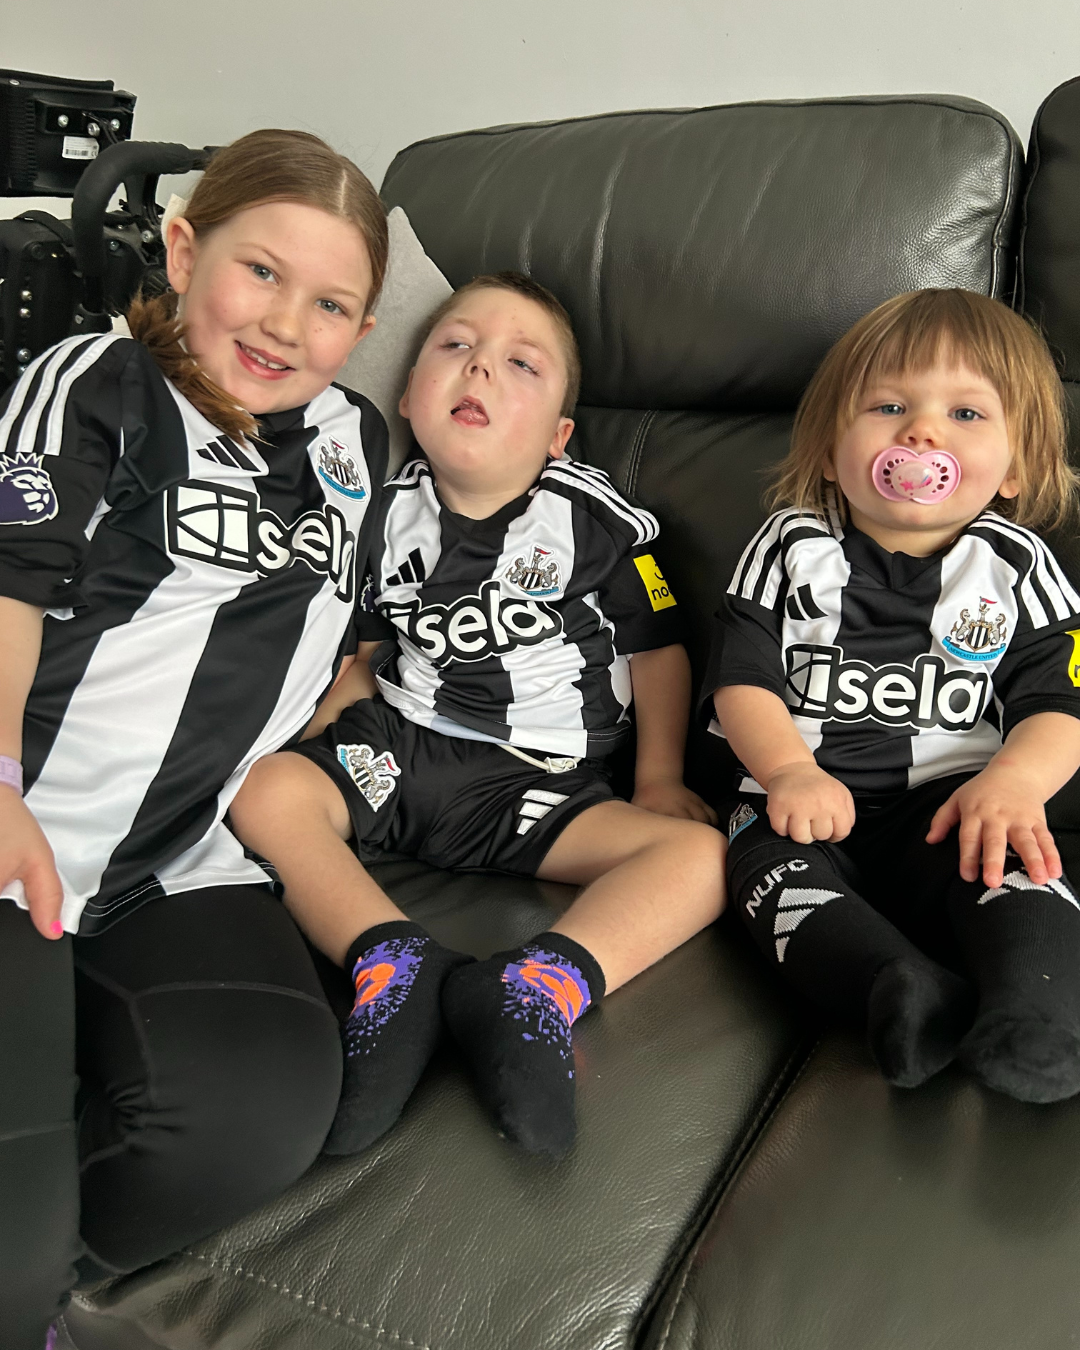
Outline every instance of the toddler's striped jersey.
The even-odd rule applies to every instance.
[[[42,653],[23,723],[26,800],[52,844],[65,892],[63,922],[70,931],[94,932],[146,899],[214,884],[266,881],[221,820],[253,760],[297,738],[348,648],[355,649],[356,578],[365,576],[373,497],[386,469],[387,439],[381,416],[367,400],[332,386],[306,406],[260,419],[260,440],[238,444],[226,438],[165,380],[142,344],[112,334],[67,340],[40,357],[14,387],[0,416],[0,593],[46,609]]]
[[[742,554],[717,622],[705,691],[742,684],[767,688],[786,701],[798,730],[820,766],[858,793],[893,792],[951,774],[981,770],[1015,724],[1036,712],[1057,711],[1080,717],[1080,598],[1045,544],[1031,532],[987,510],[949,546],[926,558],[888,552],[855,528],[789,509],[772,515]],[[743,789],[762,790],[749,779]]]
[[[381,538],[374,543],[370,606],[382,617],[367,628],[369,637],[395,635],[371,661],[382,693],[407,719],[447,734],[495,740],[546,754],[577,757],[606,755],[626,736],[631,695],[628,656],[681,641],[677,605],[653,557],[658,528],[655,517],[620,494],[603,471],[565,458],[550,461],[532,490],[480,521],[451,512],[439,499],[430,465],[423,458],[410,461],[386,487]]]

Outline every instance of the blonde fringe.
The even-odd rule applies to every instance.
[[[183,327],[177,315],[178,298],[172,291],[161,295],[148,297],[140,293],[133,300],[126,316],[132,336],[147,347],[162,373],[200,413],[233,440],[257,439],[257,420],[207,376],[183,345]]]

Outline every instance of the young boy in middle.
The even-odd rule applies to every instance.
[[[277,867],[287,906],[312,942],[351,973],[357,996],[345,1029],[343,1098],[326,1150],[343,1154],[364,1148],[395,1121],[439,1039],[441,1012],[498,1127],[528,1150],[562,1156],[575,1138],[572,1023],[591,1006],[711,923],[723,906],[724,842],[709,808],[681,782],[691,679],[675,602],[652,555],[659,526],[652,515],[620,494],[603,471],[565,458],[581,371],[570,319],[553,294],[517,273],[502,273],[469,282],[438,310],[400,405],[424,454],[409,461],[388,486],[358,658],[327,698],[304,743],[258,762],[231,808],[238,837]],[[585,887],[554,927],[516,949],[476,962],[442,947],[396,907],[360,865],[369,845],[409,854],[439,867],[496,869]],[[602,762],[628,733],[631,698],[638,732],[634,803],[614,799]]]

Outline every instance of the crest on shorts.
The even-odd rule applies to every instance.
[[[731,816],[729,822],[728,835],[729,841],[758,818],[756,813],[750,804],[744,802],[738,806]]]
[[[331,436],[328,443],[318,447],[318,473],[320,478],[337,492],[354,500],[362,500],[368,495],[360,469],[347,447]]]
[[[56,518],[58,509],[57,497],[50,477],[42,466],[43,456],[17,451],[14,455],[0,455],[0,525],[33,525]]]
[[[560,572],[558,563],[551,551],[534,545],[531,558],[527,561],[523,556],[515,559],[512,565],[504,574],[506,579],[531,595],[540,597],[554,594],[560,587]]]
[[[1006,648],[1008,636],[1006,615],[999,612],[996,616],[990,614],[991,607],[997,604],[997,600],[980,597],[978,617],[972,619],[969,609],[963,608],[948,637],[942,638],[942,645],[953,655],[967,661],[988,661],[999,655]]]
[[[366,744],[342,744],[337,747],[337,758],[373,811],[377,811],[393,792],[401,772],[389,750],[376,755],[372,747]]]

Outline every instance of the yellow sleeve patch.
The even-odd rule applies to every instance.
[[[1073,638],[1073,648],[1069,660],[1068,671],[1070,679],[1074,686],[1080,687],[1080,629],[1069,631],[1067,635]]]
[[[676,605],[676,601],[664,577],[651,554],[635,557],[634,562],[648,593],[652,609],[657,611]]]

